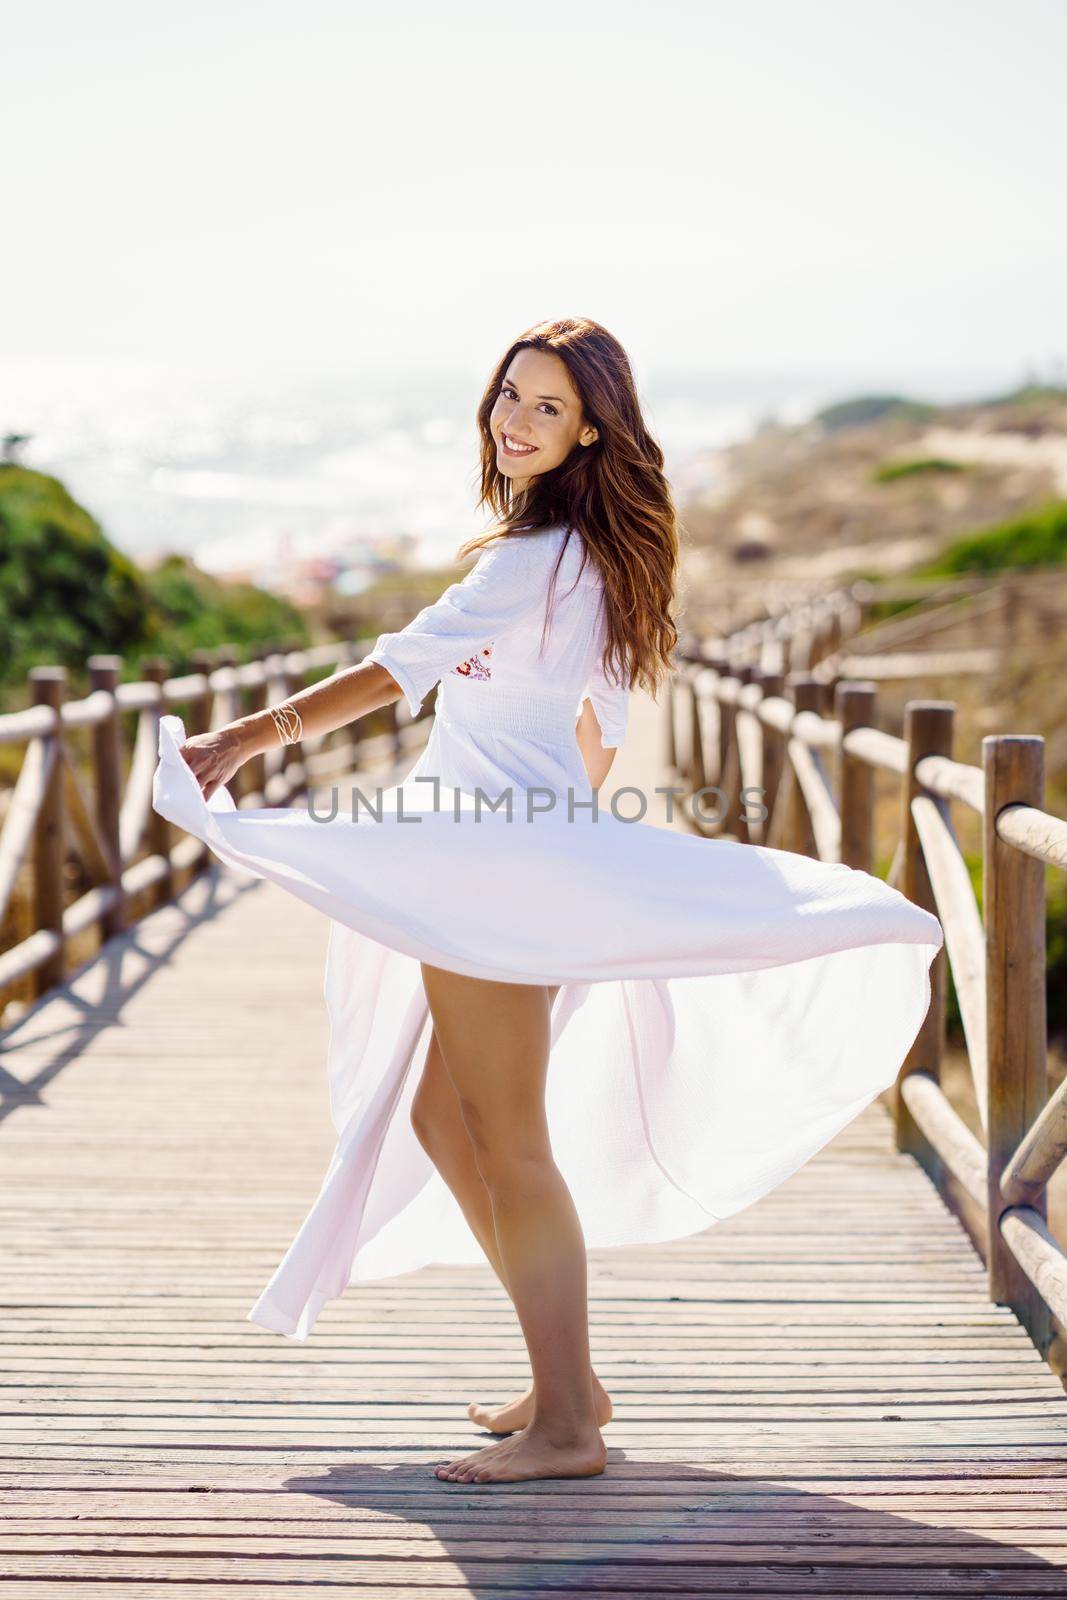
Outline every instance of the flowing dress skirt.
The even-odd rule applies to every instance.
[[[164,817],[204,841],[224,864],[278,884],[331,918],[324,988],[330,1027],[328,1073],[337,1146],[312,1209],[249,1317],[269,1329],[306,1339],[322,1306],[352,1283],[405,1273],[429,1263],[474,1263],[485,1259],[461,1212],[412,1131],[408,1113],[432,1031],[419,962],[497,981],[561,985],[553,1009],[546,1095],[552,1152],[574,1198],[588,1247],[660,1242],[697,1232],[742,1209],[791,1175],[894,1080],[930,1006],[930,966],[944,939],[938,919],[871,874],[786,851],[687,835],[579,807],[539,811],[530,793],[540,786],[562,794],[573,777],[558,766],[559,750],[441,716],[441,700],[427,745],[405,781],[352,808],[343,789],[338,809],[240,809],[223,787],[207,803],[179,750],[186,734],[178,716],[161,719],[153,804]],[[513,815],[473,808],[475,788],[494,794],[514,785]]]

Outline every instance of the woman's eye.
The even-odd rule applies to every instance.
[[[501,397],[509,400],[518,399],[517,392],[510,386],[505,384],[501,388],[500,393]],[[540,408],[553,417],[558,415],[558,409],[554,406],[547,403]]]

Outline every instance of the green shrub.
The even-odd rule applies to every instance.
[[[15,465],[0,465],[0,687],[23,686],[30,667],[43,664],[67,666],[73,692],[84,690],[86,659],[93,653],[114,653],[127,657],[127,676],[135,675],[138,658],[148,653],[166,655],[177,672],[187,669],[193,650],[232,643],[239,647],[283,639],[296,645],[308,642],[307,626],[300,612],[286,600],[248,584],[226,584],[203,573],[184,556],[171,556],[153,570],[144,570],[110,543],[93,517],[72,498],[58,479]]]
[[[1053,403],[1067,399],[1067,388],[1055,385],[1046,385],[1039,383],[1028,383],[1015,390],[983,401],[982,405],[991,407],[1017,405],[1042,404]]]
[[[889,483],[916,476],[956,473],[968,470],[963,463],[935,457],[929,457],[905,460],[889,461],[874,469],[871,474],[872,481],[881,484]]]
[[[1011,520],[976,532],[956,541],[931,562],[915,570],[917,576],[950,576],[970,572],[994,571],[1011,567],[1040,567],[1060,564],[1067,560],[1067,501],[1055,501]]]
[[[888,418],[920,422],[929,420],[936,415],[936,408],[898,395],[872,395],[858,397],[833,404],[817,413],[815,420],[830,432],[846,427],[859,426]]]
[[[31,665],[59,664],[78,669],[92,651],[123,652],[146,648],[150,635],[150,597],[143,575],[134,563],[109,543],[92,516],[73,500],[59,480],[15,465],[0,466],[0,675],[7,681],[24,678]]]
[[[151,628],[151,649],[172,661],[177,671],[185,670],[194,651],[232,643],[238,647],[285,639],[293,648],[308,643],[307,624],[298,609],[279,596],[245,583],[223,583],[200,570],[185,556],[172,555],[144,575],[152,601]]]

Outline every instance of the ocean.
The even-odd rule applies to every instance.
[[[377,552],[411,566],[447,565],[460,543],[487,523],[475,507],[477,449],[474,414],[482,385],[472,374],[370,380],[359,375],[253,376],[123,367],[66,369],[39,365],[0,369],[0,431],[30,435],[19,456],[26,464],[57,475],[100,522],[111,541],[139,560],[172,551],[187,553],[207,572],[241,572],[268,586],[283,587],[300,564],[321,561],[355,571]],[[1004,374],[920,375],[912,382],[875,374],[724,377],[711,374],[663,372],[641,387],[646,416],[665,450],[669,478],[679,501],[715,483],[718,451],[749,434],[764,418],[799,421],[844,395],[890,387],[927,398],[963,398],[1006,384]]]

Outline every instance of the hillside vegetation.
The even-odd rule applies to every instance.
[[[1067,392],[1034,386],[981,404],[938,409],[917,407],[898,396],[873,396],[836,406],[801,427],[768,426],[744,445],[706,455],[706,484],[683,503],[685,626],[706,635],[730,631],[790,591],[792,579],[822,587],[859,577],[873,581],[972,577],[995,584],[1005,571],[1019,574],[995,604],[959,605],[956,622],[943,612],[943,600],[876,592],[868,623],[910,614],[916,621],[905,648],[952,650],[994,649],[999,663],[988,677],[967,671],[878,683],[878,726],[900,735],[908,700],[947,699],[956,705],[954,755],[978,766],[987,734],[1036,733],[1045,740],[1046,806],[1067,816],[1067,492]],[[927,642],[918,621],[927,609],[938,613],[936,630]],[[894,837],[896,798],[886,800],[885,837]]]
[[[0,702],[15,704],[31,666],[55,663],[69,668],[74,692],[84,685],[84,664],[90,653],[116,653],[126,658],[126,677],[134,676],[138,657],[148,654],[165,654],[178,672],[187,669],[193,650],[230,643],[251,644],[278,637],[306,643],[308,630],[301,614],[284,600],[249,585],[223,584],[203,573],[183,556],[172,556],[153,569],[143,569],[109,542],[98,524],[56,478],[16,465],[0,465]]]
[[[951,576],[969,572],[993,572],[1007,568],[1050,567],[1067,563],[1067,501],[1055,501],[1013,518],[954,541],[935,559],[915,569],[918,576]]]
[[[750,440],[724,451],[707,452],[696,469],[703,481],[681,505],[687,560],[693,593],[708,593],[725,578],[795,577],[837,579],[875,570],[887,576],[929,570],[962,571],[1018,557],[1020,564],[1063,559],[1063,504],[1067,474],[1067,391],[1030,387],[983,404],[936,408],[898,396],[866,396],[829,407],[807,424],[791,427],[768,423]],[[957,554],[958,568],[933,567],[951,546],[978,533],[981,547]],[[957,442],[959,454],[942,447]]]

